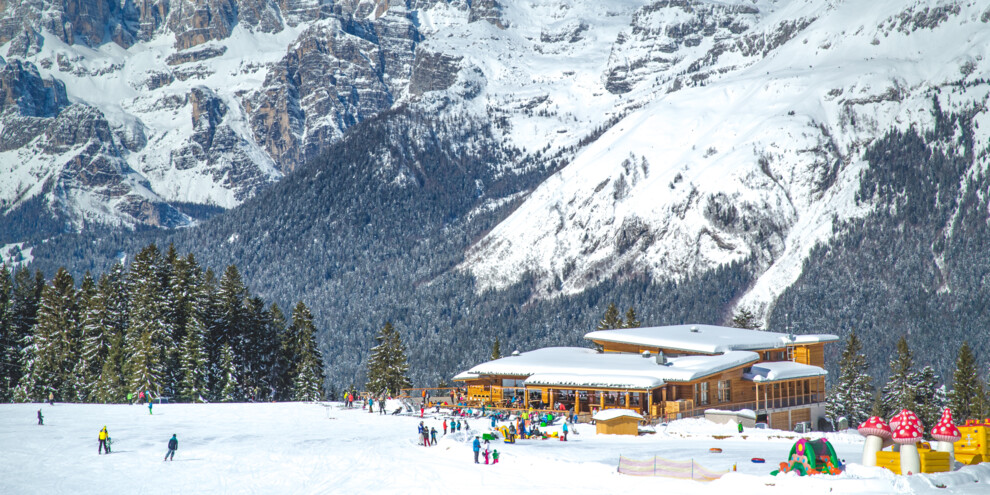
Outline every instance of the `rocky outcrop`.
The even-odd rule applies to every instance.
[[[250,116],[251,124],[256,139],[271,155],[282,171],[290,171],[317,152],[327,143],[339,137],[346,128],[391,106],[410,78],[415,51],[420,35],[408,17],[389,14],[377,21],[350,19],[330,19],[318,22],[302,34],[283,59],[269,69],[263,88],[245,98],[243,105]]]
[[[64,83],[52,78],[42,78],[36,66],[30,63],[14,59],[4,65],[0,69],[0,113],[14,112],[20,116],[35,117],[55,117],[64,107],[69,104]]]
[[[712,65],[723,52],[739,48],[724,40],[734,40],[757,22],[758,8],[746,5],[729,5],[690,0],[662,0],[640,8],[634,16],[629,30],[619,34],[611,50],[605,76],[607,90],[617,95],[631,91],[636,84],[647,79],[657,81],[677,90],[681,85],[706,79],[709,75],[702,73],[703,67]]]
[[[23,30],[11,40],[7,53],[8,57],[15,57],[24,58],[35,55],[40,52],[43,46],[44,38],[35,29],[30,26],[25,26]]]
[[[175,35],[175,47],[179,50],[184,50],[214,40],[220,40],[228,37],[237,21],[237,0],[176,0],[172,5],[172,11],[168,19],[168,27]]]
[[[458,73],[461,67],[461,61],[463,57],[428,51],[422,47],[416,49],[416,56],[409,84],[409,94],[418,96],[430,91],[446,90],[456,82]]]
[[[469,22],[485,21],[501,29],[507,28],[507,23],[501,16],[502,5],[496,0],[475,0],[470,3]]]
[[[196,62],[213,58],[223,55],[227,50],[227,46],[204,47],[203,49],[180,52],[170,55],[166,60],[167,65],[173,66],[192,62]]]
[[[30,26],[37,31],[46,30],[68,44],[78,43],[93,46],[97,46],[107,41],[113,41],[124,47],[130,46],[136,40],[133,28],[137,26],[140,18],[140,13],[130,1],[124,2],[117,0],[66,0],[62,2],[53,2],[49,0],[0,0],[0,14],[3,20],[0,24],[0,44],[13,39],[23,32],[25,26]]]

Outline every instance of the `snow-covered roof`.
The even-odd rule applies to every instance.
[[[631,417],[639,419],[644,419],[643,416],[636,412],[628,409],[606,409],[598,412],[593,415],[592,419],[596,421],[606,421],[621,417]]]
[[[798,363],[784,361],[786,362],[763,362],[751,367],[751,371],[743,374],[743,378],[757,382],[769,382],[792,379],[822,376],[826,375],[827,371],[819,367]]]
[[[729,410],[710,409],[706,409],[705,412],[706,415],[723,415],[747,418],[755,420],[757,417],[756,413],[751,409]]]
[[[626,353],[599,353],[589,348],[563,347],[550,347],[535,350],[483,363],[457,375],[453,379],[461,381],[487,375],[530,377],[547,382],[555,381],[559,385],[567,384],[593,387],[605,385],[591,385],[591,383],[609,383],[626,384],[615,388],[637,388],[633,384],[659,386],[666,382],[688,382],[726,370],[759,361],[759,354],[746,351],[731,351],[723,354],[710,356],[687,356],[667,358],[666,364],[657,364],[654,357],[645,358],[638,354]]]
[[[646,389],[650,389],[662,386],[665,382],[660,378],[648,376],[624,375],[584,374],[560,373],[537,373],[525,380],[525,385],[540,386],[567,386],[591,388]]]
[[[714,354],[737,350],[757,350],[781,348],[787,345],[830,342],[839,340],[838,336],[829,334],[799,335],[708,325],[699,325],[687,324],[658,327],[647,327],[593,331],[584,336],[588,340],[681,350],[691,352]]]

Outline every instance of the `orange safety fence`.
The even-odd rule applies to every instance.
[[[684,461],[677,461],[665,459],[656,456],[652,459],[646,460],[638,460],[630,459],[620,456],[618,468],[618,473],[635,476],[657,476],[681,479],[691,479],[699,481],[711,481],[719,478],[730,471],[713,471],[698,464],[692,460]]]

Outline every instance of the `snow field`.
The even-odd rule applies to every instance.
[[[428,448],[417,445],[417,417],[370,414],[360,409],[342,409],[340,403],[206,404],[155,405],[153,416],[141,405],[85,405],[56,403],[54,407],[36,404],[0,405],[0,466],[4,466],[0,494],[47,493],[377,493],[449,493],[592,494],[655,491],[698,494],[833,493],[875,494],[888,493],[989,493],[990,464],[951,473],[901,477],[879,468],[867,468],[853,463],[844,475],[808,477],[768,475],[786,456],[796,437],[790,432],[748,429],[740,436],[733,425],[719,425],[700,419],[676,421],[654,434],[635,437],[596,435],[593,425],[578,425],[566,443],[555,440],[521,440],[511,446],[496,440],[489,445],[502,453],[499,465],[473,465],[470,443],[474,435],[488,430],[488,419],[468,419],[472,430],[442,436],[441,417],[428,414],[422,421],[438,430],[438,445]],[[739,469],[712,483],[662,478],[635,478],[616,473],[618,455],[643,460],[655,455],[676,460],[692,459],[712,470]],[[840,457],[856,463],[860,456],[862,440],[856,433],[828,434]],[[109,428],[114,450],[111,455],[96,455],[98,431],[104,424]],[[167,440],[175,432],[180,443],[174,462],[163,462]],[[41,406],[46,426],[36,426],[36,411]],[[764,457],[767,464],[753,464],[751,457]],[[720,455],[708,452],[713,445],[724,449]]]

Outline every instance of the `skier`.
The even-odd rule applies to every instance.
[[[464,424],[464,428],[466,431],[470,431],[470,428],[468,423],[465,419]]]
[[[491,428],[496,428],[497,417],[493,414],[491,417]]]
[[[153,402],[151,400],[149,395],[148,405],[149,413],[149,415],[153,414],[152,411],[153,406]]]
[[[496,448],[492,453],[493,464],[497,464],[499,459],[499,454]]]
[[[385,401],[384,397],[380,398],[378,402],[380,415],[384,415],[386,413],[385,408]]]
[[[515,443],[515,438],[517,434],[517,432],[515,424],[510,424],[509,429],[509,442],[511,443]]]
[[[442,424],[443,430],[443,435],[446,435],[448,426],[446,419],[444,419]],[[40,413],[40,410],[39,411]]]
[[[145,395],[143,391],[139,391],[138,397],[139,401],[140,402],[144,402]]]
[[[567,441],[567,435],[569,430],[568,423],[564,421],[563,426],[563,441]]]
[[[480,464],[478,459],[480,451],[480,437],[476,436],[473,442],[472,446],[474,454],[474,464]]]
[[[177,448],[177,439],[175,433],[167,443],[168,450],[163,460],[174,460],[174,455]]]
[[[482,455],[483,455],[485,462],[486,465],[490,464],[489,463],[490,450],[489,452],[487,445],[486,447]]]
[[[107,446],[107,440],[109,436],[108,434],[107,427],[104,425],[102,429],[100,430],[98,438],[99,438],[98,455],[102,454],[105,449],[108,454],[110,449]]]
[[[50,392],[48,397],[50,405],[51,406],[55,405],[54,404],[54,397],[52,392]]]
[[[129,392],[127,395],[127,399],[130,406],[131,405],[133,404],[133,394]]]
[[[743,433],[743,430],[744,428],[741,422],[739,422],[737,423],[738,427],[738,433]]]
[[[430,433],[432,444],[432,445],[436,445],[437,440],[436,437],[437,433],[436,429],[431,427],[430,429]]]
[[[424,426],[422,431],[423,437],[424,445],[428,447],[431,446],[430,437],[430,428]]]
[[[371,413],[373,412],[373,408],[374,400],[372,397],[369,397],[368,400],[368,412]]]
[[[41,409],[40,408],[37,412],[38,421],[38,425],[43,425],[43,417]]]

